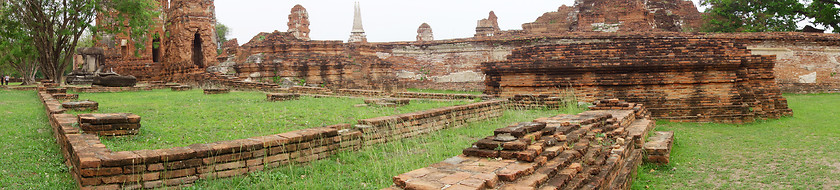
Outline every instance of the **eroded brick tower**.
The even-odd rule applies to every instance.
[[[166,40],[164,64],[162,70],[165,80],[175,80],[184,75],[190,73],[202,72],[206,68],[217,64],[217,51],[215,27],[215,8],[213,0],[171,0],[169,9],[166,13],[166,31],[165,38]]]

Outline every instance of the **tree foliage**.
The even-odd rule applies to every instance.
[[[0,19],[6,19],[19,23],[22,30],[30,37],[37,53],[36,61],[39,63],[39,67],[46,77],[60,83],[66,69],[70,63],[80,38],[86,29],[90,28],[96,31],[115,33],[121,33],[132,38],[138,48],[143,48],[142,43],[146,41],[149,29],[154,22],[153,18],[160,14],[153,8],[157,7],[156,2],[152,0],[15,0],[8,2],[5,8],[11,10]],[[104,27],[93,27],[93,22],[98,13],[106,18],[104,23],[98,23]]]
[[[709,32],[756,32],[779,31],[794,31],[798,28],[797,23],[804,20],[813,20],[814,24],[826,27],[826,29],[834,29],[835,32],[840,32],[840,7],[840,0],[774,0],[770,1],[764,0],[702,0],[700,4],[711,7],[706,10],[706,22],[702,30]]]
[[[216,37],[217,47],[221,49],[222,44],[229,40],[227,37],[229,35],[230,31],[228,27],[222,23],[216,22],[215,25]]]
[[[34,46],[32,38],[29,34],[29,31],[22,27],[18,19],[0,19],[0,64],[5,70],[10,68],[15,71],[17,76],[20,76],[23,80],[23,85],[31,84],[35,82],[34,78],[39,66],[35,61],[38,54]],[[11,12],[13,12],[5,1],[0,1],[0,18],[12,18]],[[9,73],[3,73],[8,75]]]

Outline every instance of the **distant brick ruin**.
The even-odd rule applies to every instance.
[[[288,23],[288,32],[293,34],[296,38],[304,40],[310,40],[309,35],[310,30],[309,27],[310,22],[309,21],[309,17],[308,13],[304,7],[300,5],[297,5],[292,8],[290,15],[288,17],[289,22]]]
[[[591,31],[614,32],[647,31],[670,31],[674,32],[695,31],[702,25],[702,15],[697,10],[692,1],[678,0],[615,0],[611,1],[597,0],[577,0],[575,6],[570,7],[563,5],[555,12],[546,13],[534,22],[526,23],[522,26],[526,33],[537,33],[541,34],[579,31],[584,32]]]
[[[423,23],[418,27],[417,32],[418,34],[416,38],[418,42],[419,41],[434,41],[433,33],[430,25],[426,23]]]
[[[200,0],[158,0],[159,10],[163,16],[154,18],[156,23],[152,28],[145,43],[145,48],[135,53],[134,41],[122,34],[96,34],[98,37],[94,45],[105,50],[105,63],[103,71],[112,71],[125,75],[132,75],[141,80],[178,80],[181,76],[191,73],[203,72],[209,66],[217,65],[216,55],[215,12],[214,1]],[[102,12],[97,18],[97,23],[111,23],[101,14],[111,14]]]

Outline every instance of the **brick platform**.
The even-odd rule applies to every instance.
[[[53,97],[59,100],[76,100],[80,97],[79,96],[78,94],[72,94],[60,93],[56,93],[58,94],[53,94]]]
[[[404,98],[428,99],[482,99],[484,100],[492,98],[492,96],[486,95],[461,94],[452,94],[432,93],[428,93],[408,92],[397,92],[392,95],[393,97]]]
[[[267,100],[270,101],[281,101],[292,100],[296,100],[300,98],[300,94],[284,93],[274,93],[270,94],[267,94]]]
[[[67,88],[52,88],[46,87],[46,92],[50,94],[66,94],[67,90]]]
[[[670,160],[670,154],[674,139],[674,131],[657,131],[654,135],[649,138],[649,141],[644,144],[644,149],[646,153],[645,162],[655,163],[660,164],[668,164]]]
[[[192,89],[192,87],[187,85],[180,85],[176,86],[172,86],[169,88],[173,91],[187,91]]]
[[[581,101],[590,102],[597,99],[618,98],[632,102],[645,103],[655,118],[678,121],[721,122],[741,123],[753,121],[757,118],[776,118],[793,114],[775,82],[773,72],[775,56],[751,55],[744,44],[737,40],[691,36],[662,36],[638,34],[640,35],[612,36],[604,41],[574,41],[567,44],[541,45],[516,48],[506,61],[482,63],[482,70],[486,75],[486,94],[513,97],[518,94],[545,94],[556,95],[568,88],[572,89]]]
[[[222,94],[229,93],[230,91],[229,89],[223,88],[215,88],[211,89],[204,89],[204,94]]]
[[[338,94],[342,95],[351,96],[372,97],[384,96],[388,96],[390,94],[389,93],[382,91],[371,90],[351,89],[338,89]]]
[[[138,133],[141,126],[140,121],[141,117],[137,115],[128,113],[109,113],[107,114],[80,114],[77,116],[79,125],[84,133],[93,134],[104,136],[113,136],[134,135]]]
[[[98,110],[98,103],[93,101],[85,100],[87,101],[82,101],[66,102],[61,104],[62,107],[66,109],[80,111],[94,110]]]
[[[364,102],[369,105],[376,105],[390,107],[394,107],[407,105],[410,103],[410,99],[406,98],[382,98],[380,99],[365,99]]]

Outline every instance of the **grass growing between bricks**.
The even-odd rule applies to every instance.
[[[392,185],[391,177],[403,173],[430,165],[460,154],[463,149],[468,147],[478,139],[491,135],[494,129],[504,127],[512,123],[530,121],[539,117],[553,116],[563,112],[556,110],[531,110],[523,111],[507,110],[502,117],[481,122],[472,123],[460,128],[447,129],[416,137],[366,147],[358,151],[343,152],[323,160],[315,161],[305,165],[290,165],[282,166],[269,170],[231,178],[211,180],[204,180],[197,182],[193,188],[198,189],[380,189]]]
[[[357,120],[404,113],[408,113],[436,108],[471,103],[467,101],[434,101],[412,100],[410,105],[395,108],[377,106],[357,107],[353,105],[364,104],[363,99],[339,98],[315,98],[303,96],[298,100],[275,102],[267,102],[265,92],[233,92],[225,94],[204,95],[202,90],[198,89],[187,91],[172,91],[164,89],[149,91],[106,93],[80,93],[80,100],[90,99],[99,103],[98,113],[118,113],[122,112],[133,113],[141,116],[141,129],[139,135],[125,137],[101,138],[103,143],[115,151],[168,148],[186,146],[198,143],[205,143],[246,138],[274,134],[308,128],[345,123],[355,124]],[[89,113],[87,112],[71,112],[75,113]]]
[[[672,150],[670,164],[661,166],[645,164],[638,169],[638,176],[633,184],[633,189],[840,189],[840,94],[816,94],[814,95],[785,95],[794,111],[794,117],[763,121],[749,124],[711,124],[658,122],[656,131],[675,131],[675,140]]]
[[[34,91],[20,91],[0,90],[0,189],[70,189],[75,187],[74,182],[63,162],[63,158],[52,134],[52,130],[45,115],[43,106]]]

